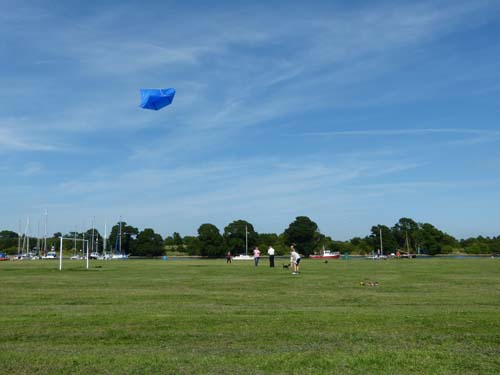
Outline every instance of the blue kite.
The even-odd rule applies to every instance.
[[[174,88],[169,88],[165,89],[141,89],[141,107],[145,109],[158,110],[162,108],[171,104],[175,95],[176,91]]]

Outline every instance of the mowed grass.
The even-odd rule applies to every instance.
[[[1,296],[0,311],[0,374],[373,374],[500,374],[500,261],[496,259],[452,260],[439,259],[371,261],[367,260],[303,261],[300,275],[295,276],[281,267],[282,261],[272,270],[263,258],[257,269],[250,261],[226,265],[224,260],[162,261],[92,261],[88,271],[83,261],[65,261],[61,272],[56,261],[1,262],[0,267]],[[379,282],[377,287],[361,286],[363,280]]]

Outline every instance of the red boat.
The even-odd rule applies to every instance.
[[[310,255],[309,257],[313,259],[339,259],[340,257],[340,252],[332,252],[329,250],[323,250],[322,254],[318,255]]]

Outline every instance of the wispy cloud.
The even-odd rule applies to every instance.
[[[43,142],[19,132],[14,131],[9,129],[2,128],[2,124],[0,122],[0,152],[5,152],[10,150],[21,151],[55,151],[55,146],[48,144],[44,144]]]
[[[42,173],[46,170],[45,169],[42,163],[36,162],[29,162],[24,166],[20,172],[21,176],[32,176],[37,175]]]
[[[380,176],[396,175],[420,167],[418,163],[406,162],[402,160],[359,160],[332,161],[327,163],[312,159],[304,160],[292,160],[285,164],[277,158],[255,158],[236,161],[228,160],[205,163],[196,167],[189,166],[161,169],[144,169],[115,175],[109,171],[102,171],[83,176],[79,179],[64,182],[58,187],[59,194],[74,196],[100,195],[119,190],[119,196],[123,199],[148,193],[155,205],[171,205],[161,202],[182,201],[200,207],[213,207],[219,204],[223,207],[234,209],[260,201],[296,201],[303,193],[311,199],[315,196],[320,196],[341,186],[349,185],[358,180],[370,180]]]
[[[443,128],[439,129],[380,129],[358,130],[345,130],[321,132],[311,132],[300,134],[303,136],[329,136],[333,137],[338,136],[395,136],[416,135],[427,136],[425,135],[444,134],[454,134],[477,135],[491,137],[500,137],[500,131],[485,130],[477,129],[456,129]]]

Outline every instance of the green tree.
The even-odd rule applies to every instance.
[[[392,252],[396,252],[398,245],[396,240],[394,237],[390,228],[384,225],[372,226],[371,230],[371,234],[370,236],[372,249],[375,251],[375,249],[381,249],[383,252],[383,254],[388,254]],[[381,247],[381,237],[382,239],[382,250]]]
[[[224,228],[224,234],[223,234],[225,245],[227,250],[229,250],[234,254],[241,253],[245,253],[246,249],[246,237],[248,241],[248,248],[251,249],[258,244],[258,234],[254,231],[253,225],[244,220],[238,220],[234,221]]]
[[[163,255],[165,253],[163,240],[160,234],[156,234],[153,229],[147,228],[140,232],[137,236],[136,240],[136,244],[134,248],[133,255],[152,257],[159,256]]]
[[[175,246],[181,246],[183,245],[183,241],[181,236],[178,232],[174,232],[172,238],[174,247]]]
[[[418,223],[413,220],[409,218],[400,218],[398,222],[393,226],[391,231],[394,239],[397,244],[397,248],[400,248],[406,250],[406,244],[408,244],[409,249],[408,249],[411,253],[415,253],[419,245],[421,234],[420,227]]]
[[[170,251],[187,252],[185,244],[185,242],[182,237],[178,232],[174,232],[172,236],[169,236],[165,237],[164,244],[168,251]]]
[[[190,255],[200,255],[201,251],[201,245],[198,239],[198,237],[192,236],[185,236],[183,240],[184,242],[185,251]]]
[[[371,239],[368,237],[363,238],[357,237],[355,237],[350,240],[350,242],[353,247],[353,251],[351,252],[355,252],[362,255],[369,254],[370,254],[373,248],[371,244]]]
[[[298,216],[288,227],[284,232],[285,242],[286,245],[296,244],[298,251],[306,256],[311,255],[318,244],[320,240],[320,235],[317,224],[305,216]]]
[[[318,233],[317,238],[316,245],[314,249],[314,253],[318,254],[322,254],[323,249],[334,251],[341,251],[335,248],[338,247],[338,241],[334,241],[331,237],[323,235],[324,234]]]
[[[348,241],[332,241],[332,245],[328,248],[336,252],[343,253],[347,252],[351,254],[355,253],[356,251],[356,247]]]
[[[134,252],[135,239],[139,232],[138,229],[129,225],[125,222],[121,222],[121,239],[120,236],[120,222],[113,226],[109,238],[110,243],[115,253],[119,252],[120,246],[120,239],[121,241],[121,249],[123,253],[129,254]]]
[[[491,253],[491,250],[489,245],[485,241],[481,241],[475,240],[473,243],[464,248],[465,253],[470,254],[487,254]]]
[[[19,235],[15,232],[7,230],[4,230],[0,232],[0,249],[9,253],[9,254],[13,254],[17,252],[18,241]]]
[[[89,248],[89,252],[93,251],[97,251],[100,248],[102,252],[103,244],[103,238],[100,234],[98,230],[94,228],[89,228],[88,230],[84,232],[84,237],[88,244]],[[73,235],[72,237],[69,233],[68,236],[65,235],[66,238],[74,238],[74,231],[73,233],[72,231]],[[92,239],[93,236],[94,242],[93,244],[91,243]],[[74,247],[74,243],[71,247],[72,248]]]
[[[436,228],[432,225],[428,223],[421,224],[421,248],[424,253],[431,255],[435,255],[441,253],[443,249],[443,240],[445,234]]]
[[[223,238],[218,229],[215,225],[207,223],[200,226],[198,230],[198,238],[200,249],[200,255],[207,256],[223,256],[225,252]]]
[[[4,230],[0,231],[0,239],[16,239],[16,241],[18,237],[18,233],[8,230]]]
[[[269,246],[272,246],[275,250],[275,255],[280,255],[289,254],[289,249],[284,242],[284,238],[283,234],[279,235],[274,233],[264,233],[262,234],[258,234],[258,246],[262,253],[266,254]]]
[[[169,236],[165,237],[164,241],[164,245],[169,247],[174,246],[174,241],[172,236]]]
[[[499,254],[500,252],[500,236],[498,236],[491,239],[490,249],[493,254]]]

